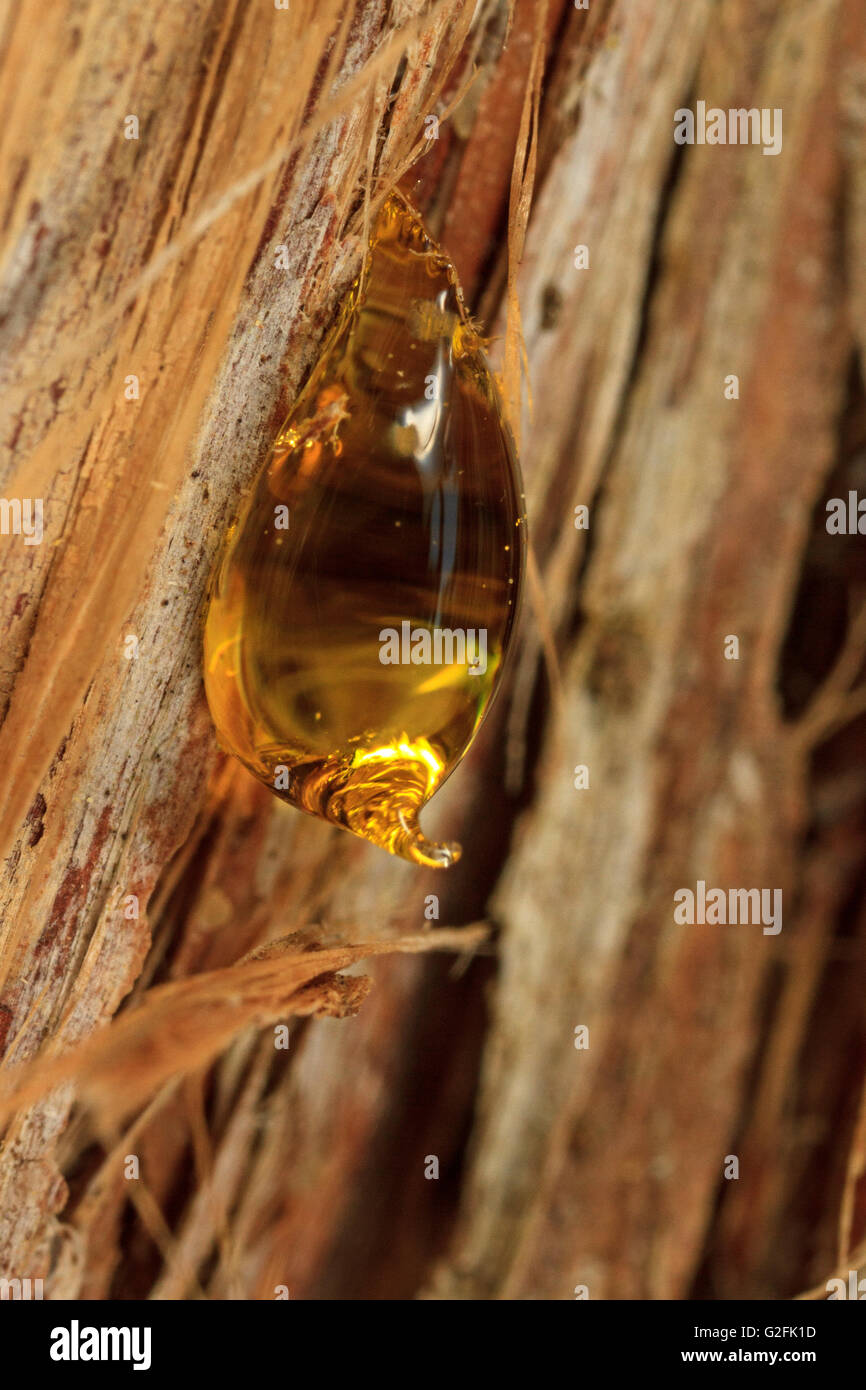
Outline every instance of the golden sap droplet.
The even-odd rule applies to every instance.
[[[215,575],[205,622],[205,687],[222,744],[283,799],[418,864],[445,868],[459,857],[459,846],[429,843],[417,825],[420,809],[466,753],[492,700],[515,619],[526,548],[519,469],[494,380],[463,304],[455,271],[402,193],[391,194],[376,223],[365,262],[314,369],[232,527]]]

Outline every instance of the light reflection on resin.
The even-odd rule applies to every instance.
[[[453,266],[430,238],[409,201],[397,192],[388,197],[377,220],[362,273],[353,286],[319,360],[280,433],[228,536],[213,584],[205,623],[205,686],[221,743],[282,798],[415,863],[445,868],[459,856],[459,846],[426,841],[418,824],[419,811],[465,754],[491,702],[516,615],[526,545],[519,467],[481,341],[466,316]]]

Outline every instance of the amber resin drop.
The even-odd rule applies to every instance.
[[[453,266],[426,233],[418,215],[402,195],[394,192],[383,205],[364,264],[321,355],[231,530],[213,584],[205,626],[205,679],[208,702],[223,745],[282,798],[413,862],[441,868],[455,861],[460,847],[429,843],[419,829],[418,812],[467,751],[494,694],[518,606],[524,555],[525,524],[518,466],[496,388],[478,336],[467,319]]]

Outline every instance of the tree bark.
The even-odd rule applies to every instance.
[[[864,560],[855,538],[827,534],[825,501],[863,485],[866,220],[866,25],[856,0],[801,7],[736,0],[594,0],[590,8],[491,3],[254,6],[156,3],[147,14],[85,0],[46,23],[29,2],[7,19],[0,62],[7,74],[0,157],[11,198],[3,241],[4,497],[44,499],[43,544],[2,535],[2,853],[0,1275],[44,1278],[49,1297],[342,1298],[668,1298],[797,1295],[866,1260],[864,941]],[[508,260],[520,243],[511,173],[531,178],[532,52],[546,42],[532,207],[517,285],[531,392],[518,426],[534,555],[519,651],[508,686],[470,755],[428,811],[430,833],[463,841],[464,860],[445,876],[420,871],[286,808],[218,752],[201,691],[200,626],[205,590],[222,537],[358,266],[373,208],[400,178],[452,255],[501,366],[516,343]],[[783,148],[675,144],[673,113],[696,103],[783,111]],[[673,894],[696,886],[782,890],[783,926],[678,924]],[[373,990],[350,971],[369,955]],[[424,140],[428,114],[441,116],[439,139]]]

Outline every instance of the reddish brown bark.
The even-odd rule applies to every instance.
[[[79,1078],[12,1117],[0,1156],[0,1272],[47,1278],[50,1295],[268,1298],[282,1284],[296,1297],[574,1298],[789,1297],[864,1261],[864,746],[862,541],[827,534],[824,501],[862,485],[866,126],[862,97],[866,39],[859,6],[598,0],[587,13],[550,5],[534,200],[518,287],[532,396],[520,433],[538,575],[510,685],[472,753],[429,810],[428,832],[462,840],[465,858],[446,877],[418,871],[287,809],[218,754],[200,688],[199,624],[205,586],[223,531],[357,266],[372,197],[403,177],[442,232],[501,361],[512,167],[540,8],[520,2],[505,50],[506,7],[453,4],[292,8],[289,16],[205,5],[115,20],[94,1],[33,44],[33,8],[10,20],[1,61],[22,75],[4,108],[0,161],[14,190],[4,250],[15,299],[3,326],[10,448],[4,495],[46,496],[46,543],[28,550],[4,536],[1,756],[9,769],[0,1002],[6,1076],[26,1062],[27,1101],[62,1073]],[[310,946],[339,950],[432,931],[423,913],[428,893],[439,895],[439,927],[488,922],[459,960],[377,956],[370,993],[334,956],[309,983]],[[783,110],[784,150],[674,144],[674,111],[697,102]],[[783,929],[678,925],[673,893],[696,884],[783,890]],[[251,950],[287,936],[266,1004],[248,992]],[[166,1000],[178,1003],[176,1075],[147,1030]],[[94,1064],[127,1041],[114,1089]],[[417,164],[430,111],[444,115],[440,139]],[[117,132],[137,108],[143,133],[132,150]],[[290,1024],[289,1049],[274,1049],[273,1023]],[[274,268],[276,246],[289,247],[291,275]],[[143,386],[137,404],[123,398],[130,372]],[[123,1177],[127,1154],[139,1156],[141,1180]],[[236,989],[237,1027],[219,1022]]]

